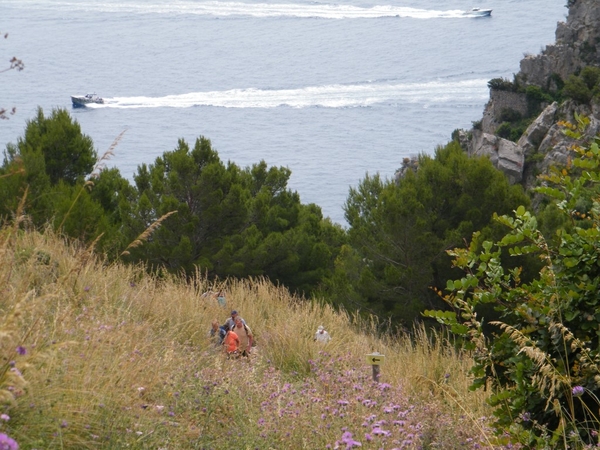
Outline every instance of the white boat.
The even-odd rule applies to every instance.
[[[490,16],[492,11],[492,9],[491,9],[471,8],[473,9],[464,12],[463,14],[466,15],[476,17],[481,17]]]
[[[84,106],[91,103],[103,104],[104,102],[103,98],[100,97],[95,94],[87,94],[83,96],[70,96],[74,107]]]

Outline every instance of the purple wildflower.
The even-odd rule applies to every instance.
[[[0,433],[0,449],[3,450],[18,450],[19,446],[17,442],[16,441],[5,434],[4,433]]]
[[[61,428],[67,428],[68,426],[68,424],[66,420],[63,420],[60,425]]]
[[[521,418],[523,422],[529,422],[531,420],[531,416],[529,412],[525,412],[521,414],[520,417]]]
[[[380,435],[389,436],[391,433],[388,431],[377,427],[372,429],[372,433],[375,435]]]
[[[0,420],[2,420],[6,421],[10,420],[10,417],[6,414],[1,414],[0,416]]]
[[[19,355],[25,355],[27,352],[26,348],[22,346],[19,345],[16,350]]]
[[[582,396],[584,392],[584,388],[581,386],[576,386],[572,389],[572,393],[574,397],[578,397]]]
[[[351,449],[354,447],[359,447],[363,445],[360,442],[356,441],[352,438],[352,433],[351,433],[347,431],[343,433],[341,441],[342,443],[346,444],[346,449]]]
[[[85,286],[84,289],[85,292],[88,292],[90,290],[90,286]]]

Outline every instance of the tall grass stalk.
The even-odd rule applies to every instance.
[[[5,401],[0,408],[11,419],[0,423],[0,432],[6,432],[24,448],[184,448],[226,449],[234,443],[239,448],[348,448],[350,442],[361,442],[362,448],[492,448],[493,437],[488,425],[490,412],[485,403],[485,393],[469,391],[470,355],[458,352],[445,335],[432,335],[421,325],[411,335],[378,337],[374,321],[355,318],[326,304],[301,299],[263,279],[208,281],[200,272],[191,280],[174,276],[157,279],[146,274],[143,267],[116,263],[110,265],[87,249],[51,233],[2,231],[3,249],[0,279],[7,281],[0,297],[0,354],[10,373],[19,374],[23,384],[3,379],[0,389],[9,392],[14,401]],[[213,319],[224,321],[235,308],[252,329],[258,343],[250,359],[227,360],[207,336]],[[365,355],[376,350],[385,355],[379,384],[372,381]],[[324,325],[334,339],[324,346],[312,340],[318,325]],[[224,309],[213,297],[202,297],[202,291],[225,291],[228,304]]]

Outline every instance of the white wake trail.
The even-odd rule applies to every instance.
[[[60,8],[70,11],[101,13],[156,14],[181,14],[222,17],[245,16],[262,18],[271,17],[285,17],[339,19],[354,19],[395,17],[423,19],[444,18],[468,18],[462,10],[433,10],[387,5],[378,5],[370,7],[362,7],[340,4],[308,3],[255,3],[212,1],[201,2],[189,1],[158,2],[154,1],[142,2],[113,1],[93,2],[84,2],[53,0],[5,0],[5,4],[18,3],[20,7],[28,7],[34,9],[51,9],[55,10]]]
[[[378,104],[435,103],[460,102],[470,103],[475,102],[485,102],[489,95],[486,79],[448,82],[408,83],[388,82],[366,83],[347,85],[331,85],[293,89],[271,90],[249,88],[220,91],[193,92],[184,94],[155,97],[142,96],[105,98],[105,104],[93,107],[126,108],[153,108],[164,107],[183,108],[199,106],[234,108],[273,108],[285,106],[295,108],[320,107],[335,108],[366,107]]]

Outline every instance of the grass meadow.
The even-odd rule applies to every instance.
[[[173,276],[151,277],[140,267],[108,262],[90,250],[64,240],[50,231],[43,233],[7,227],[0,231],[0,437],[5,435],[7,450],[17,442],[20,449],[354,449],[456,449],[503,448],[490,429],[491,416],[484,390],[470,392],[470,355],[457,351],[443,335],[429,335],[419,326],[412,335],[377,336],[377,323],[337,311],[326,304],[294,297],[287,290],[262,279],[207,281],[200,272],[191,281]],[[223,322],[235,308],[253,330],[257,344],[250,359],[228,360],[207,336],[213,319]],[[376,351],[386,355],[379,381],[375,383],[365,355]],[[312,341],[318,325],[325,325],[333,340],[325,345]],[[224,290],[228,304],[222,308],[214,299],[201,297],[204,291]]]

